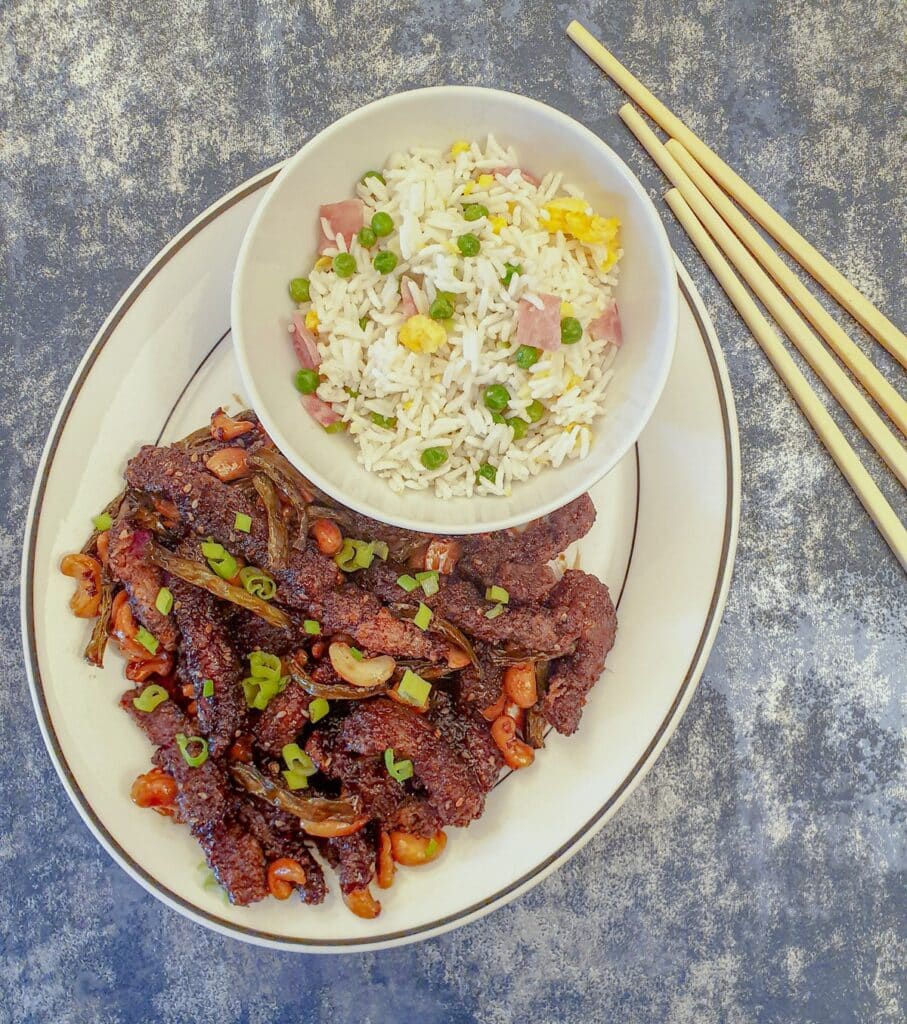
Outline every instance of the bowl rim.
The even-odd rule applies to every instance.
[[[586,492],[607,475],[632,448],[647,425],[665,387],[675,351],[679,317],[679,292],[672,248],[662,220],[647,191],[625,161],[595,133],[573,117],[548,104],[507,90],[478,86],[444,85],[412,89],[385,95],[352,110],[320,130],[287,159],[253,215],[240,246],[232,278],[230,310],[232,346],[250,402],[274,442],[296,468],[331,497],[363,515],[394,526],[426,533],[465,535],[506,529],[521,525],[555,511]],[[257,387],[240,325],[245,312],[243,280],[259,226],[280,190],[281,183],[304,161],[311,147],[365,117],[376,109],[424,96],[473,98],[491,95],[560,121],[598,147],[627,183],[654,225],[656,242],[652,263],[668,283],[667,348],[653,388],[641,410],[638,428],[597,462],[583,461],[591,469],[574,486],[517,514],[484,517],[482,521],[427,523],[404,512],[406,502],[389,490],[388,508],[379,508],[356,493],[348,493],[310,465],[270,414]]]

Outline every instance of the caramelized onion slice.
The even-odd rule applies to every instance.
[[[358,807],[353,801],[346,799],[332,799],[314,796],[303,796],[286,788],[251,765],[239,761],[229,764],[230,774],[236,783],[247,792],[300,819],[303,828],[315,835],[333,835],[350,834],[353,826],[361,827],[360,822],[365,823]]]

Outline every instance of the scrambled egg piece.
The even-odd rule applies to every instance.
[[[620,223],[617,218],[605,218],[595,214],[585,200],[577,197],[563,197],[551,201],[543,207],[548,219],[542,221],[545,229],[552,233],[560,230],[566,235],[570,235],[582,242],[592,245],[607,246],[608,254],[605,263],[610,267],[616,260],[619,250],[619,233]]]
[[[471,145],[469,141],[465,140],[457,140],[452,145],[450,151],[451,155],[454,157],[461,153],[469,150]]]
[[[485,173],[486,174],[480,174],[477,179],[477,183],[480,188],[488,188],[492,186],[495,180],[493,175]]]
[[[573,315],[573,307],[571,303],[565,301],[561,303],[560,313],[562,317],[568,317]]]
[[[318,331],[320,321],[317,312],[314,310],[309,310],[306,314],[304,319],[305,325],[308,329],[314,332]]]
[[[327,256],[321,256],[316,261],[314,265],[314,269],[319,271],[328,269],[332,264],[331,258]]]
[[[471,181],[466,182],[463,188],[463,196],[470,196],[475,189],[476,185],[474,181],[470,180]]]
[[[447,334],[443,326],[424,314],[417,314],[408,318],[398,332],[398,341],[411,351],[418,353],[434,353],[447,341]]]
[[[507,225],[507,221],[505,217],[499,215],[490,217],[489,220],[493,233],[499,234],[503,227]]]

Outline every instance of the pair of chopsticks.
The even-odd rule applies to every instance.
[[[664,145],[629,102],[620,109],[620,116],[674,186],[664,197],[727,294],[903,567],[907,570],[907,531],[826,409],[743,283],[747,284],[905,488],[907,484],[907,449],[817,337],[817,332],[899,430],[907,435],[907,403],[789,268],[730,199],[744,209],[906,368],[907,364],[907,337],[672,113],[577,21],[568,26],[567,35],[671,137]]]

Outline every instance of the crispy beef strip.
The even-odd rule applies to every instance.
[[[167,584],[174,596],[173,615],[182,635],[181,669],[192,682],[197,703],[199,724],[204,735],[208,737],[211,755],[217,756],[226,751],[245,720],[247,711],[241,684],[243,672],[240,660],[228,639],[219,603],[212,595],[177,578],[168,576]],[[206,680],[213,682],[213,696],[205,697],[203,691]]]
[[[291,681],[283,692],[272,699],[252,727],[254,742],[260,749],[276,758],[280,757],[282,749],[285,745],[294,742],[308,720],[308,708],[313,698],[298,685]]]
[[[233,645],[241,657],[256,650],[264,651],[282,656],[296,650],[312,638],[305,634],[302,617],[288,613],[292,623],[290,631],[272,625],[257,615],[237,606],[226,606],[224,609],[228,634]]]
[[[330,865],[336,871],[341,890],[345,895],[370,884],[375,872],[377,849],[376,837],[373,828],[367,826],[349,836],[316,840],[318,848]]]
[[[494,785],[504,764],[503,758],[491,735],[490,724],[472,708],[455,704],[450,695],[438,690],[433,696],[427,718],[436,726],[444,740],[458,753],[474,775],[483,791],[488,792]]]
[[[177,785],[177,803],[181,818],[186,821],[205,852],[209,865],[234,904],[243,905],[268,896],[264,867],[264,857],[259,843],[228,816],[232,806],[233,796],[228,778],[221,764],[210,757],[196,768],[188,765],[179,750],[175,738],[178,733],[190,736],[198,733],[197,725],[169,699],[150,712],[142,712],[134,706],[133,699],[141,693],[141,687],[124,693],[120,703],[158,748],[152,760],[173,778]]]
[[[421,837],[430,837],[445,827],[446,823],[444,819],[425,797],[416,795],[406,797],[389,823],[387,830],[392,831],[397,830]]]
[[[480,657],[481,671],[470,665],[461,671],[457,678],[457,691],[459,700],[462,704],[476,708],[481,711],[495,704],[501,694],[503,683],[503,666],[488,663]]]
[[[561,733],[569,735],[577,730],[588,693],[601,676],[606,658],[614,643],[617,625],[616,613],[607,587],[596,578],[577,570],[568,570],[550,595],[549,603],[556,622],[578,637],[575,653],[557,659],[551,663],[547,692],[542,700],[540,710],[548,722]]]
[[[237,818],[259,842],[268,860],[289,858],[298,862],[306,873],[306,883],[296,887],[305,903],[311,905],[322,903],[328,891],[322,869],[306,845],[298,820],[248,794],[240,794],[237,803]]]
[[[266,874],[265,856],[260,843],[244,826],[231,818],[217,822],[198,826],[192,829],[193,834],[205,852],[208,865],[233,904],[243,906],[262,900],[269,895]]]
[[[367,756],[382,755],[387,748],[393,748],[396,759],[407,758],[412,760],[417,781],[427,792],[429,801],[447,824],[465,825],[480,816],[484,805],[484,792],[474,772],[443,737],[439,729],[421,715],[403,706],[382,697],[358,703],[343,721],[340,732],[341,742],[348,751]]]
[[[168,651],[176,650],[179,640],[179,634],[172,619],[158,611],[154,603],[163,584],[161,571],[148,559],[148,549],[152,535],[146,530],[138,530],[130,519],[125,501],[119,515],[110,529],[109,564],[112,576],[124,584],[132,612],[138,622],[154,635],[164,649]]]
[[[306,743],[306,751],[320,771],[328,777],[341,780],[344,790],[358,797],[364,813],[380,822],[384,828],[393,820],[399,806],[406,796],[404,786],[389,775],[384,764],[383,756],[360,756],[345,750],[338,737],[339,724],[333,723],[330,727],[315,730]]]
[[[412,623],[395,618],[374,595],[352,584],[348,584],[323,598],[321,615],[322,632],[326,634],[341,633],[349,634],[361,648],[367,651],[385,653],[395,657],[440,660],[446,655],[447,646],[436,637],[424,632]]]
[[[126,477],[131,486],[148,493],[165,497],[177,506],[182,521],[200,536],[211,536],[256,566],[268,567],[268,530],[266,516],[257,503],[236,488],[222,482],[206,470],[198,455],[175,447],[163,448],[145,445],[127,465]],[[277,603],[307,609],[335,587],[339,579],[339,571],[333,561],[310,544],[303,551],[293,550],[288,568],[272,571],[278,583]],[[250,531],[246,533],[234,530],[236,513],[248,515],[252,519]]]
[[[527,525],[523,530],[480,534],[463,538],[464,551],[458,563],[458,569],[462,574],[475,579],[485,586],[497,585],[507,589],[512,601],[529,602],[542,600],[555,584],[555,577],[547,563],[590,530],[595,520],[595,508],[589,495],[585,494],[560,509]]]

